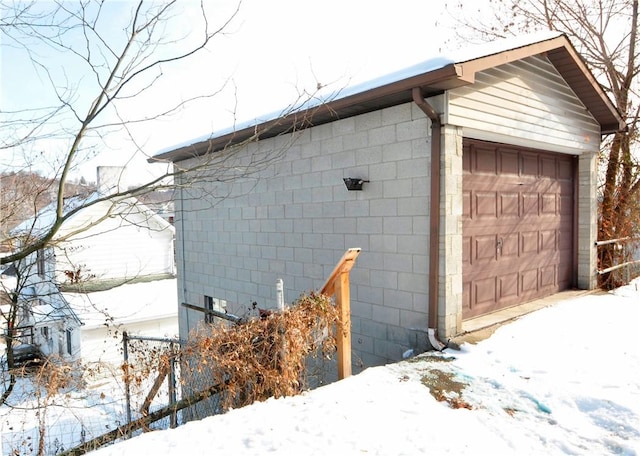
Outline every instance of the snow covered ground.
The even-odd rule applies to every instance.
[[[97,456],[204,454],[243,455],[285,454],[306,455],[416,455],[420,454],[459,455],[467,454],[572,455],[640,454],[640,346],[637,337],[640,320],[640,280],[610,293],[588,295],[563,302],[529,315],[502,327],[488,339],[475,345],[464,344],[460,351],[447,350],[441,355],[421,356],[399,363],[368,369],[356,376],[294,397],[275,399],[181,426],[177,429],[148,433],[93,453]]]

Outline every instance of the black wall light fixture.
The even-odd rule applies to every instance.
[[[364,183],[368,183],[369,181],[358,178],[354,178],[348,177],[347,178],[343,178],[346,188],[350,191],[358,191],[362,190],[363,184]]]

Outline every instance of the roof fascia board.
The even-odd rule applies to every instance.
[[[568,39],[563,35],[557,37],[523,46],[517,48],[499,52],[489,55],[457,63],[462,67],[462,77],[471,82],[475,82],[475,74],[482,71],[505,64],[524,59],[531,56],[545,53],[551,50],[570,45]]]

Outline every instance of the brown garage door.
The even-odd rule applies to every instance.
[[[463,222],[463,318],[470,318],[545,296],[571,287],[573,279],[573,213],[574,175],[575,157],[474,140],[464,140],[463,175],[464,210]]]

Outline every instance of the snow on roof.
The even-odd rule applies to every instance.
[[[34,216],[24,221],[15,227],[12,231],[14,233],[27,233],[33,236],[37,236],[42,234],[54,224],[56,217],[57,204],[54,200],[54,202],[43,208]],[[63,213],[67,214],[73,210],[81,206],[95,201],[100,195],[94,192],[87,197],[83,197],[77,196],[65,198],[63,204]]]
[[[178,310],[177,297],[177,279],[166,279],[149,282],[122,285],[109,290],[90,293],[78,293],[64,292],[63,295],[82,322],[85,329],[92,329],[105,326],[106,322],[115,326],[150,320],[177,317]]]
[[[27,233],[33,236],[38,236],[43,234],[52,226],[56,219],[56,202],[54,202],[44,208],[35,216],[23,222],[12,230],[13,233]],[[114,204],[122,203],[122,207],[112,212],[115,213],[121,212],[146,214],[145,219],[149,221],[153,220],[156,225],[162,230],[167,229],[172,229],[174,227],[151,209],[133,197],[123,197],[115,200]],[[64,199],[63,206],[63,213],[66,214],[74,210],[97,202],[100,198],[104,198],[105,195],[99,192],[93,192],[86,197],[75,196]],[[71,218],[64,222],[67,223],[78,214],[74,214]],[[135,212],[131,209],[135,207]]]
[[[74,320],[79,324],[81,323],[80,319],[63,296],[55,294],[49,294],[50,301],[37,303],[32,300],[33,306],[31,307],[33,324],[38,325],[46,324],[57,321],[65,321]],[[28,301],[38,297],[35,291],[34,287],[26,287],[24,296]],[[0,314],[4,317],[8,315],[12,304],[3,304],[0,308]],[[15,283],[13,283],[9,289],[15,288]],[[2,284],[0,284],[0,290],[2,290]]]
[[[447,56],[435,56],[411,66],[380,76],[365,82],[356,84],[336,91],[320,92],[311,99],[297,105],[287,107],[234,125],[196,138],[189,139],[158,151],[155,155],[160,155],[214,138],[228,134],[281,117],[286,113],[295,112],[316,107],[324,103],[341,99],[370,90],[443,68],[450,64],[463,63],[472,60],[493,55],[510,50],[559,37],[563,33],[552,31],[543,31],[534,33],[521,35],[486,43],[467,46],[451,53]]]
[[[33,320],[36,326],[57,321],[68,321],[70,318],[80,323],[78,316],[69,308],[64,305],[53,305],[44,303],[46,304],[41,304],[32,308]]]
[[[312,98],[292,107],[290,106],[234,125],[221,130],[176,144],[164,149],[160,150],[157,155],[207,140],[211,138],[224,135],[272,120],[276,119],[287,113],[295,112],[313,108],[325,103],[337,100],[381,86],[391,82],[397,81],[411,77],[415,75],[430,72],[436,70],[454,62],[442,57],[437,57],[403,69],[376,79],[371,80],[338,90],[324,92],[320,92]]]

